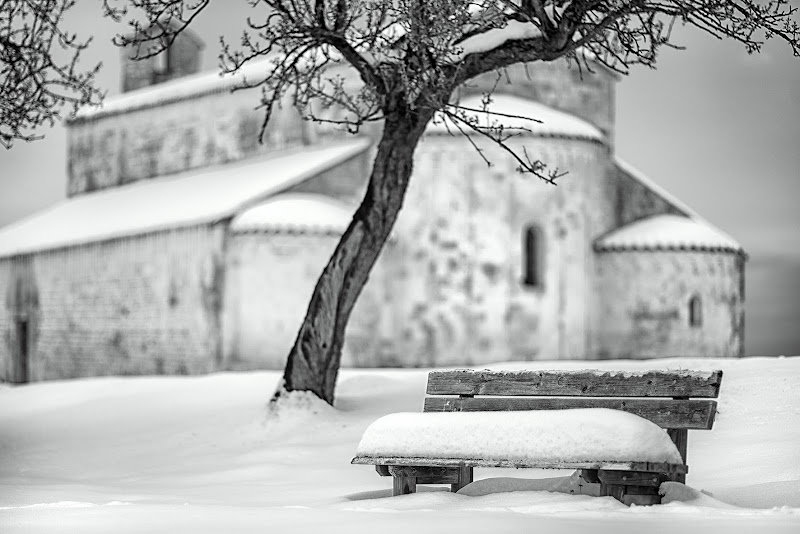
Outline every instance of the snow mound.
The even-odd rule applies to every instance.
[[[333,413],[335,409],[310,391],[291,391],[281,390],[280,395],[273,401],[269,405],[269,414],[274,417],[291,419],[308,415],[315,416],[320,414]]]
[[[713,496],[725,502],[739,507],[766,509],[781,507],[787,507],[796,509],[800,512],[800,479],[796,480],[776,481],[754,484],[741,487],[726,488],[714,491]]]
[[[632,414],[612,409],[593,408],[589,409],[500,412],[402,413],[388,415],[377,420],[366,429],[357,449],[357,455],[365,457],[423,457],[496,460],[531,465],[544,461],[564,463],[594,461],[619,462],[632,461],[682,464],[680,454],[665,432],[652,422]]]
[[[570,476],[535,479],[508,477],[493,477],[475,481],[458,490],[458,494],[474,497],[500,493],[524,491],[542,491],[558,493],[599,496],[599,484],[588,483],[581,478],[577,470]]]
[[[665,482],[661,484],[660,491],[663,495],[662,500],[662,504],[678,503],[694,506],[728,509],[732,509],[736,507],[716,499],[711,495],[706,492],[690,487],[678,482]]]

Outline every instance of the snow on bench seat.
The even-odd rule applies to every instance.
[[[358,446],[354,464],[459,465],[518,467],[595,468],[630,470],[640,469],[642,464],[668,464],[670,471],[681,470],[683,462],[677,449],[667,434],[655,424],[641,417],[617,410],[601,408],[502,412],[396,413],[380,418],[367,428]]]

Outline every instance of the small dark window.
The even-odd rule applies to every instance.
[[[522,257],[523,285],[531,287],[541,287],[543,284],[543,246],[541,229],[537,225],[532,225],[525,228],[523,236],[523,252]]]
[[[690,298],[689,303],[689,325],[692,327],[698,327],[702,326],[702,304],[701,300],[699,296],[695,295]]]

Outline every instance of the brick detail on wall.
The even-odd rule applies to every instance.
[[[590,318],[585,302],[590,298],[590,273],[593,269],[591,243],[594,234],[610,228],[612,224],[601,183],[610,159],[607,147],[587,141],[553,138],[524,137],[513,140],[518,151],[523,143],[530,155],[569,173],[555,186],[516,172],[516,163],[505,152],[491,145],[481,145],[493,165],[489,167],[465,140],[446,136],[428,136],[417,152],[414,175],[395,231],[398,239],[391,274],[387,279],[398,319],[393,336],[399,366],[459,365],[516,359],[585,358]],[[531,223],[541,228],[544,251],[542,285],[532,289],[523,285],[522,249],[524,230]]]
[[[217,93],[156,106],[72,123],[68,131],[68,152],[67,156],[68,196],[80,194],[193,169],[228,163],[271,152],[307,144],[307,128],[294,108],[286,107],[276,111],[266,130],[263,144],[258,141],[263,116],[253,109],[254,93],[245,91],[238,93]]]
[[[224,285],[222,263],[224,226],[216,225],[173,230],[41,253],[31,256],[29,260],[14,258],[0,260],[0,291],[8,295],[21,268],[34,280],[38,295],[38,322],[35,349],[30,352],[30,380],[116,374],[196,374],[214,370],[220,357],[220,327],[216,323]],[[11,379],[13,309],[7,298],[5,305],[0,306],[0,370],[5,380]]]
[[[736,357],[744,355],[744,296],[741,291],[744,264],[739,254],[727,252],[675,251],[626,251],[599,253],[597,264],[598,285],[600,289],[598,315],[598,352],[600,357],[613,358],[646,358],[672,356],[691,357]],[[700,297],[702,324],[694,327],[689,322],[689,301],[694,296]]]

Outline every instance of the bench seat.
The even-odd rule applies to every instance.
[[[590,483],[599,483],[600,496],[611,496],[625,504],[660,504],[659,486],[664,481],[686,482],[688,430],[712,429],[716,412],[716,402],[722,378],[722,371],[678,371],[616,372],[590,370],[570,371],[494,371],[456,370],[430,372],[423,413],[404,413],[387,415],[366,428],[352,464],[374,464],[379,475],[393,477],[393,496],[414,493],[418,484],[449,484],[454,493],[473,481],[473,467],[505,467],[579,470],[581,478]]]
[[[395,466],[453,467],[485,467],[553,469],[635,471],[670,474],[684,474],[688,473],[688,467],[682,464],[676,464],[649,462],[594,460],[596,461],[562,461],[542,460],[531,463],[519,462],[500,459],[460,458],[393,457],[357,456],[351,460],[351,464]]]

